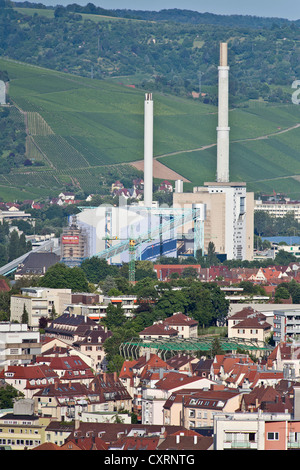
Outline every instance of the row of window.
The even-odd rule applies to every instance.
[[[39,440],[32,440],[14,439],[0,439],[0,445],[23,446],[29,446],[29,447],[33,446],[37,446],[41,444],[41,441]]]

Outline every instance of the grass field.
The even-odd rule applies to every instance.
[[[116,165],[141,160],[143,156],[143,120],[144,92],[108,81],[99,81],[19,63],[0,58],[0,70],[7,70],[10,78],[9,95],[18,108],[28,116],[28,129],[30,133],[30,143],[28,150],[35,159],[43,160],[44,166],[28,171],[18,171],[0,180],[1,187],[26,188],[26,199],[30,192],[36,197],[40,194],[56,194],[73,176],[83,190],[96,192],[101,175],[101,168],[105,165]],[[266,191],[270,188],[286,192],[294,197],[298,197],[300,186],[296,178],[300,173],[300,128],[291,129],[300,122],[300,107],[295,105],[269,105],[252,102],[248,108],[230,110],[231,133],[230,179],[236,181],[247,181],[249,189]],[[164,164],[196,185],[200,185],[205,181],[214,180],[216,171],[216,142],[217,108],[191,100],[154,93],[154,155]]]

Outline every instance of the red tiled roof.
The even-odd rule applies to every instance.
[[[138,334],[141,336],[142,335],[154,335],[173,336],[177,336],[178,334],[177,330],[176,330],[172,328],[168,328],[162,324],[158,324],[154,324],[146,328]]]
[[[189,326],[194,326],[198,325],[198,322],[190,317],[180,312],[176,313],[175,313],[170,317],[166,318],[163,322],[164,325],[169,325],[184,326],[188,325]]]
[[[192,387],[197,382],[203,381],[204,379],[197,376],[189,376],[186,374],[175,372],[170,371],[160,380],[156,383],[155,388],[158,389],[167,390],[171,390],[175,388],[184,386],[190,384]]]

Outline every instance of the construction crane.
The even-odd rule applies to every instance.
[[[147,242],[152,240],[152,238],[146,238],[142,240],[142,239],[138,238],[134,239],[133,237],[127,238],[120,238],[116,236],[114,237],[103,237],[103,240],[109,241],[112,240],[118,240],[123,241],[121,240],[128,242],[129,264],[128,263],[129,269],[129,282],[134,283],[135,281],[135,269],[136,255],[136,251],[137,245],[142,243],[143,242]]]
[[[193,221],[195,228],[195,245],[194,250],[202,248],[203,238],[203,222],[199,216],[199,209],[174,208],[168,209],[159,208],[158,212],[170,219],[166,222],[161,223],[140,235],[136,237],[132,235],[127,238],[120,238],[117,236],[107,236],[102,238],[108,242],[114,240],[120,242],[116,244],[111,244],[103,250],[95,255],[100,258],[111,259],[116,255],[128,252],[129,256],[129,278],[130,282],[135,282],[135,270],[136,250],[142,243],[157,239],[165,232],[182,226],[189,222]]]

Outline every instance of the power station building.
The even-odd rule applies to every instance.
[[[186,245],[193,245],[193,249],[189,249],[189,254],[195,253],[200,247],[205,255],[210,241],[214,243],[216,253],[224,259],[233,260],[253,260],[254,208],[254,193],[246,192],[246,182],[230,182],[229,173],[229,99],[229,73],[227,43],[220,43],[220,64],[218,68],[218,94],[217,158],[216,181],[206,183],[202,186],[193,188],[193,193],[184,193],[181,180],[176,182],[172,208],[159,208],[153,200],[153,102],[151,93],[146,93],[144,105],[144,201],[138,205],[118,208],[101,207],[85,210],[77,215],[79,227],[86,235],[88,250],[84,256],[83,251],[77,257],[98,255],[112,261],[114,253],[114,262],[128,262],[128,241],[130,237],[140,238],[138,258],[154,260],[162,255],[176,257],[178,253],[178,240],[187,240]],[[61,239],[64,252],[63,258],[75,253],[82,245],[74,232],[70,233],[71,239]],[[128,232],[133,229],[133,236]],[[112,251],[112,246],[117,247]]]
[[[204,252],[207,252],[209,242],[213,242],[215,246],[215,251],[230,260],[253,260],[254,206],[254,193],[246,193],[246,182],[229,182],[229,135],[230,129],[228,121],[228,95],[229,73],[227,43],[220,43],[220,65],[218,69],[218,116],[217,139],[217,169],[216,182],[204,183],[204,187],[193,187],[193,193],[185,193],[175,192],[173,196],[173,206],[189,207],[193,204],[206,204],[206,218],[204,222]]]

